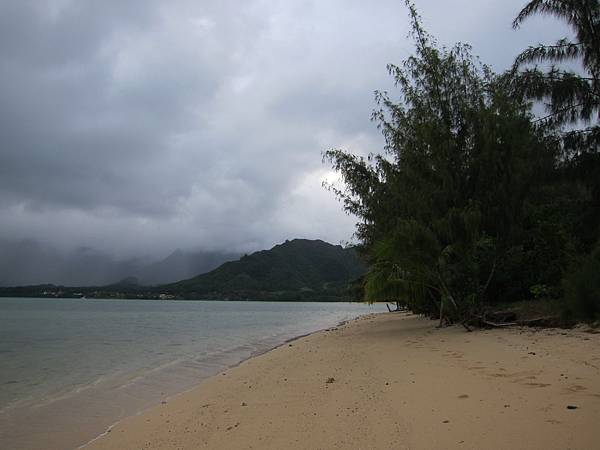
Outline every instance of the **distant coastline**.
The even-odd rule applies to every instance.
[[[194,301],[262,301],[297,302],[355,302],[360,303],[364,301],[348,295],[327,295],[320,293],[289,291],[291,292],[247,291],[237,291],[229,293],[221,293],[217,292],[205,294],[189,293],[183,293],[175,294],[168,291],[164,292],[160,289],[145,287],[123,290],[114,290],[103,287],[72,287],[48,285],[38,286],[0,287],[0,298],[28,298],[51,299],[55,298],[90,299],[152,300],[161,301],[177,300]]]

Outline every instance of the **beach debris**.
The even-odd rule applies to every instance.
[[[326,384],[330,384],[335,382],[335,378],[331,377],[330,377],[326,379]]]
[[[443,423],[448,423],[451,421],[447,420],[444,420]]]
[[[572,405],[567,405],[567,409],[574,410],[574,409],[578,409],[578,406]]]
[[[164,400],[160,403],[164,405],[165,404],[167,404],[167,401],[164,401]]]
[[[461,324],[465,327],[467,331],[472,331],[471,327],[486,328],[497,328],[517,325],[516,319],[517,317],[515,313],[511,311],[503,311],[491,312],[487,311],[480,315],[473,315],[462,321]]]
[[[247,406],[247,403],[246,402],[242,402],[241,405],[243,407]]]

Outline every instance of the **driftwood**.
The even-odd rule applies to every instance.
[[[504,312],[484,312],[483,314],[479,315],[474,314],[462,321],[461,324],[465,327],[467,331],[472,331],[471,326],[481,328],[499,328],[517,325],[515,312],[506,311]]]
[[[565,325],[564,321],[558,316],[544,316],[542,317],[538,317],[530,319],[517,321],[517,324],[521,326],[534,327],[564,327]]]
[[[444,317],[440,317],[440,321],[437,327],[438,328],[442,328],[453,325],[453,323],[451,319],[447,316],[442,316]]]
[[[467,331],[468,332],[472,332],[472,328],[469,326],[468,321],[467,319],[466,319],[462,321],[461,324]]]
[[[512,326],[518,325],[518,323],[516,322],[508,322],[498,323],[482,320],[481,323],[489,327],[496,328]]]
[[[517,320],[517,314],[508,310],[504,312],[489,312],[478,315],[472,315],[461,322],[467,331],[472,331],[472,327],[485,328],[501,328],[513,326],[542,327],[559,327],[564,325],[559,316],[549,316],[537,317],[529,319]]]

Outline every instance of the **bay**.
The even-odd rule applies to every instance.
[[[35,448],[42,435],[45,448],[64,447],[65,442],[76,446],[94,437],[116,421],[165,400],[171,395],[190,389],[208,376],[214,375],[245,359],[282,343],[291,338],[325,328],[367,313],[381,311],[383,307],[351,303],[180,301],[0,298],[0,448]]]

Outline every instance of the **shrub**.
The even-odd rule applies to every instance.
[[[578,267],[566,276],[563,282],[565,297],[565,306],[567,317],[577,320],[593,321],[600,318],[600,248],[596,248],[595,252],[584,260]]]

